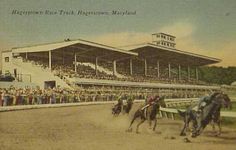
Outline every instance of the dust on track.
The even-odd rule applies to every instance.
[[[183,123],[180,121],[164,119],[158,119],[157,128],[156,132],[151,131],[148,127],[147,121],[140,128],[140,134],[136,134],[135,132],[126,132],[133,114],[136,109],[134,107],[129,115],[121,115],[117,117],[113,117],[111,114],[111,109],[112,105],[108,104],[106,105],[78,106],[78,107],[50,108],[9,112],[4,112],[0,113],[0,149],[7,150],[25,150],[29,149],[40,150],[49,150],[53,149],[60,150],[72,150],[76,149],[83,150],[116,150],[121,149],[125,150],[160,149],[167,150],[171,149],[192,150],[206,149],[210,150],[223,149],[231,150],[235,149],[236,143],[236,129],[231,129],[223,127],[223,131],[222,135],[218,137],[214,137],[210,127],[205,130],[204,134],[197,138],[193,139],[190,136],[191,143],[185,143],[183,140],[184,137],[180,137],[179,133],[182,127]],[[133,130],[137,127],[134,123]]]

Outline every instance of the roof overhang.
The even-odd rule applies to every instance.
[[[146,58],[160,58],[165,55],[166,59],[166,62],[171,62],[171,61],[175,63],[186,64],[190,63],[191,65],[200,66],[217,63],[221,61],[220,59],[215,58],[197,54],[179,50],[177,49],[168,48],[156,45],[150,43],[146,43],[144,44],[135,46],[128,48],[131,50],[129,51],[137,52],[139,55],[139,57]],[[169,58],[171,59],[168,59]]]
[[[56,42],[58,43],[51,43],[38,45],[25,47],[13,48],[12,51],[14,53],[24,53],[41,52],[46,52],[51,50],[51,51],[60,49],[69,47],[80,48],[79,45],[81,45],[85,46],[91,50],[91,49],[96,50],[102,50],[100,49],[107,51],[119,53],[134,56],[138,56],[138,54],[134,52],[130,51],[128,51],[105,45],[96,43],[93,42],[80,39],[76,40],[70,41]]]

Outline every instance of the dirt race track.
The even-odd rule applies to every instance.
[[[162,119],[158,119],[157,131],[155,133],[150,130],[146,121],[140,128],[140,134],[136,134],[135,132],[125,132],[128,126],[135,109],[134,107],[129,115],[121,115],[118,117],[113,117],[111,114],[111,109],[112,105],[109,104],[105,105],[98,105],[73,107],[55,108],[51,108],[5,112],[0,113],[0,150],[26,150],[30,149],[35,150],[49,150],[53,149],[58,150],[125,150],[141,150],[145,149],[154,150],[196,150],[220,150],[224,149],[229,150],[236,150],[236,129],[230,129],[223,127],[223,132],[221,136],[217,137],[214,137],[210,126],[205,130],[203,135],[195,139],[188,137],[191,141],[191,143],[186,143],[183,141],[183,137],[178,136],[182,126],[182,121]]]

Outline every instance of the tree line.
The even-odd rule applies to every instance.
[[[200,80],[204,81],[208,83],[223,84],[229,85],[233,82],[236,81],[236,67],[225,67],[209,66],[199,67],[199,76]]]

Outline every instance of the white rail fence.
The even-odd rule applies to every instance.
[[[164,117],[168,118],[175,119],[175,114],[178,114],[177,109],[173,108],[160,108],[160,117]],[[222,117],[227,117],[236,118],[236,112],[234,112],[222,111],[221,114]],[[184,109],[180,109],[178,110],[184,111]]]
[[[99,101],[95,102],[85,102],[73,103],[55,104],[48,104],[30,105],[26,105],[12,106],[8,106],[0,107],[0,112],[10,111],[23,110],[31,109],[48,108],[69,107],[76,106],[98,105],[109,104],[113,104],[118,103],[115,101]],[[160,117],[164,117],[168,118],[175,119],[175,115],[178,114],[177,109],[175,108],[168,108],[168,107],[173,107],[184,106],[192,104],[197,102],[198,100],[198,98],[183,98],[181,99],[166,99],[165,101],[167,106],[169,106],[166,108],[160,108],[160,112],[159,113]],[[236,112],[232,112],[222,111],[221,114],[222,117],[229,117],[236,118]],[[136,100],[133,102],[137,103],[144,102],[144,100]],[[185,109],[181,109],[179,110],[183,110]]]
[[[197,103],[199,99],[200,98],[188,98],[184,99],[169,99],[165,100],[167,108],[163,108],[161,106],[160,110],[159,115],[160,113],[160,117],[164,117],[168,118],[175,119],[175,115],[179,113],[178,112],[176,108],[173,108],[174,107],[184,106],[188,106],[193,104],[197,104]],[[222,117],[227,117],[236,118],[236,112],[224,111],[222,111],[221,114]],[[180,109],[178,110],[184,111],[184,109]],[[173,107],[172,108],[168,108],[169,107]]]

